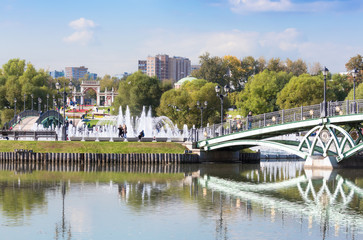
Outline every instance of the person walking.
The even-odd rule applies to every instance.
[[[123,138],[124,137],[124,133],[123,128],[121,125],[119,125],[118,130],[118,135],[119,139],[121,136]]]
[[[248,125],[248,129],[251,129],[252,127],[252,113],[250,110],[247,116]]]
[[[124,137],[126,140],[127,136],[127,128],[126,124],[123,124],[123,129]]]

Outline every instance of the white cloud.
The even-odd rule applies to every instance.
[[[69,25],[71,27],[76,30],[83,30],[92,28],[96,27],[96,25],[92,20],[88,20],[84,18],[81,18],[70,22]]]
[[[63,40],[68,43],[78,43],[82,45],[87,45],[87,43],[91,41],[93,39],[94,33],[93,31],[85,30],[83,31],[77,31],[72,34],[69,36],[64,38]]]
[[[94,33],[93,29],[97,26],[92,20],[88,20],[84,18],[80,18],[69,23],[69,26],[75,30],[77,30],[75,32],[68,36],[63,38],[63,41],[69,43],[77,43],[81,45],[86,45],[94,39]]]
[[[229,0],[230,6],[231,6],[231,10],[237,13],[256,12],[312,12],[330,9],[332,8],[336,8],[339,3],[338,1],[319,1],[303,3],[294,3],[290,0]]]
[[[142,56],[153,55],[161,53],[169,54],[169,56],[180,56],[190,58],[193,64],[197,64],[202,53],[208,52],[213,56],[218,56],[233,55],[239,58],[250,56],[257,58],[262,56],[267,59],[279,57],[283,60],[287,58],[294,59],[300,58],[309,63],[319,62],[323,65],[327,65],[334,72],[344,71],[346,62],[353,56],[362,51],[362,47],[355,47],[334,43],[327,39],[322,42],[312,42],[306,39],[305,35],[294,28],[288,28],[279,32],[267,32],[263,33],[257,32],[245,32],[236,30],[232,31],[201,33],[182,32],[176,33],[172,33],[162,30],[155,30],[150,33],[147,40],[140,44],[137,55]],[[149,52],[151,48],[153,52]]]

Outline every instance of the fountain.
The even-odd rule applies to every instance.
[[[156,140],[159,138],[166,138],[168,142],[173,138],[186,138],[188,135],[188,129],[185,124],[182,131],[180,131],[167,116],[153,117],[152,116],[151,106],[147,112],[144,106],[140,116],[132,117],[128,105],[124,114],[120,105],[118,116],[108,116],[100,119],[95,127],[90,132],[83,122],[80,122],[76,127],[71,125],[69,126],[68,133],[68,137],[70,138],[91,139],[98,141],[102,138],[107,138],[107,140],[112,141],[118,137],[118,126],[126,124],[127,130],[127,138],[136,138],[141,131],[144,130],[145,138],[150,138]],[[61,133],[59,128],[57,132]]]

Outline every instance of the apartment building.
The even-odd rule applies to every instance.
[[[138,70],[142,71],[149,76],[157,76],[161,80],[170,79],[176,82],[180,79],[190,75],[191,71],[191,63],[188,58],[178,57],[174,57],[170,58],[167,54],[161,54],[147,57],[147,60],[138,60]],[[145,65],[146,62],[146,67]]]

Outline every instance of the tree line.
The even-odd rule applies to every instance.
[[[143,106],[151,107],[154,116],[167,116],[181,128],[183,124],[200,126],[200,120],[201,112],[197,105],[197,100],[201,103],[207,101],[208,105],[203,112],[204,125],[218,123],[221,116],[221,102],[215,91],[215,87],[229,85],[231,90],[223,101],[224,116],[228,107],[234,107],[244,117],[250,111],[256,114],[320,103],[323,99],[323,89],[324,79],[321,71],[322,67],[320,63],[315,63],[309,66],[301,59],[295,61],[288,59],[284,61],[278,58],[273,58],[267,61],[263,57],[256,59],[250,55],[240,60],[234,56],[217,57],[206,53],[200,56],[200,68],[191,73],[195,80],[186,82],[178,89],[173,88],[171,80],[161,81],[155,77],[148,76],[140,72],[136,72],[122,79],[115,78],[108,75],[98,79],[101,85],[101,91],[114,89],[119,92],[113,104],[114,114],[118,113],[119,105],[124,108],[128,105],[133,116],[140,115]],[[25,60],[11,59],[0,70],[0,120],[2,125],[14,116],[15,97],[17,101],[17,113],[23,110],[23,103],[25,98],[26,109],[31,109],[30,94],[34,95],[34,109],[37,109],[36,100],[41,97],[43,106],[47,100],[46,95],[50,96],[49,101],[49,108],[52,108],[53,94],[58,101],[62,96],[57,93],[55,85],[58,80],[62,86],[68,85],[69,79],[63,78],[54,79],[41,69],[37,71],[31,63],[26,63]],[[327,101],[341,101],[347,99],[353,99],[353,78],[351,74],[332,74],[327,75]],[[345,66],[348,73],[357,68],[360,72],[356,78],[356,99],[363,98],[363,85],[361,84],[363,67],[362,56],[359,54],[349,59]],[[82,79],[73,81],[74,87],[79,88]],[[96,92],[89,91],[87,98],[95,98]]]

